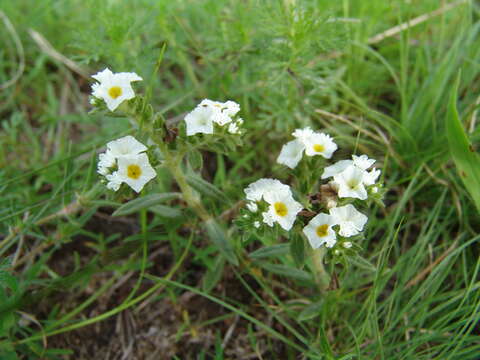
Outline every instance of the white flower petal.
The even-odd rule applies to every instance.
[[[251,201],[249,202],[247,202],[246,206],[248,210],[252,212],[253,213],[257,212],[258,210],[258,206],[255,202]]]
[[[365,171],[355,166],[349,166],[342,172],[334,176],[334,181],[338,186],[338,196],[341,198],[348,197],[357,198],[361,200],[367,199],[368,195],[363,183],[363,176]]]
[[[142,153],[137,155],[128,155],[122,156],[118,158],[118,174],[122,181],[128,184],[137,193],[141,191],[147,182],[156,177],[156,172],[151,166],[149,162],[147,154]]]
[[[268,211],[273,219],[286,231],[290,230],[294,223],[297,215],[304,207],[298,202],[294,200],[291,194],[284,193],[280,192],[265,192],[264,197],[265,201],[270,204]]]
[[[303,227],[303,232],[307,237],[310,244],[314,249],[318,248],[324,244],[328,247],[332,247],[336,242],[336,235],[332,227],[334,224],[334,219],[331,215],[320,213],[310,220],[307,226]]]
[[[361,231],[368,220],[367,216],[357,211],[353,205],[349,204],[344,206],[330,209],[330,214],[333,218],[333,222],[341,227],[340,228],[339,233],[341,236],[348,237],[356,235]]]
[[[277,159],[277,163],[285,165],[292,169],[296,167],[301,159],[303,154],[305,147],[301,141],[297,140],[293,140],[284,145],[283,146],[279,155]]]
[[[134,73],[112,73],[108,68],[92,76],[96,80],[100,82],[92,85],[92,96],[103,99],[110,111],[114,111],[123,101],[131,99],[135,97],[135,94],[131,86],[131,82],[143,80],[141,77]]]
[[[147,147],[134,138],[133,136],[127,135],[127,136],[111,141],[107,144],[107,148],[113,156],[117,157],[125,155],[134,155],[138,154],[147,150]]]
[[[332,157],[333,153],[338,149],[337,145],[333,141],[333,140],[329,135],[322,133],[314,133],[309,136],[304,137],[305,146],[306,150],[305,151],[307,156],[320,155],[328,159]]]
[[[184,119],[186,123],[186,136],[191,136],[200,133],[209,134],[213,134],[213,113],[211,107],[205,106],[197,106],[193,111],[186,115]]]
[[[321,179],[325,179],[336,175],[341,173],[342,172],[347,168],[352,165],[353,165],[353,161],[349,160],[340,160],[334,164],[325,168],[323,173],[321,177]]]
[[[120,188],[122,181],[123,180],[119,177],[118,172],[114,172],[114,173],[106,175],[106,179],[108,180],[106,187],[111,190],[116,191]]]
[[[368,186],[373,185],[375,184],[377,180],[381,173],[381,170],[375,168],[371,170],[364,173],[363,179],[363,183]]]
[[[266,192],[270,191],[289,194],[291,195],[291,191],[289,186],[281,183],[279,180],[267,178],[262,178],[248,185],[248,187],[244,189],[245,194],[247,200],[256,201],[260,201]]]
[[[356,166],[363,170],[366,170],[375,163],[376,160],[374,159],[369,159],[367,155],[355,156],[357,155],[352,155],[353,161]]]

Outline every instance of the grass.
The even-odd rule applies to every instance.
[[[0,25],[0,84],[5,84],[26,64],[17,81],[0,92],[0,349],[1,359],[118,359],[380,359],[477,359],[480,352],[479,214],[452,161],[445,123],[453,85],[461,69],[457,104],[461,120],[473,146],[480,140],[476,119],[480,83],[479,8],[475,2],[403,1],[287,1],[281,2],[159,1],[3,1],[1,9],[10,21]],[[130,132],[128,119],[89,115],[90,78],[84,78],[28,31],[36,30],[57,51],[90,75],[106,66],[115,71],[135,71],[146,80],[138,88],[149,95],[155,109],[173,121],[204,98],[239,101],[247,130],[242,148],[225,156],[203,151],[203,178],[222,191],[218,197],[204,197],[205,205],[219,220],[239,254],[251,254],[237,268],[218,255],[218,248],[207,240],[199,220],[182,207],[182,215],[171,218],[146,212],[112,217],[119,201],[103,187],[96,174],[96,153],[108,141]],[[289,254],[287,239],[244,235],[233,223],[245,186],[261,177],[276,177],[288,183],[293,175],[275,163],[275,158],[295,128],[308,125],[334,135],[341,149],[338,160],[354,151],[379,159],[386,188],[385,207],[373,206],[360,255],[344,266],[330,266],[340,285],[321,295],[312,279],[308,253],[306,264],[299,269]],[[423,14],[424,22],[373,42],[375,35]],[[159,192],[177,191],[170,174],[160,173]],[[436,17],[432,13],[446,4],[456,4]],[[155,71],[163,46],[166,50],[156,76]]]

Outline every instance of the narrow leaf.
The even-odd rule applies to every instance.
[[[311,275],[305,271],[294,268],[289,266],[277,264],[273,264],[262,262],[258,262],[258,265],[264,269],[275,274],[284,276],[292,278],[297,280],[304,281],[311,281],[312,279]]]
[[[447,134],[450,151],[458,172],[463,182],[479,212],[480,210],[480,156],[474,150],[469,141],[459,117],[456,105],[458,89],[459,88],[460,76],[459,76],[452,91],[446,122]]]
[[[298,235],[292,237],[292,239],[290,243],[290,252],[293,259],[296,265],[296,266],[301,267],[303,264],[305,260],[304,240],[302,236]]]
[[[277,245],[266,246],[256,250],[253,252],[249,254],[249,257],[253,259],[257,259],[268,258],[273,257],[273,258],[282,256],[288,253],[290,245],[288,244],[275,244]]]
[[[134,199],[120,206],[113,214],[113,216],[122,216],[137,212],[143,209],[147,209],[151,207],[165,202],[171,200],[175,198],[178,198],[182,195],[179,193],[162,193],[160,194],[153,194]]]
[[[212,184],[195,175],[187,175],[187,181],[189,185],[199,192],[204,195],[215,199],[224,202],[228,202],[226,195],[220,190]]]
[[[205,222],[205,227],[207,231],[208,235],[210,239],[218,248],[220,252],[228,261],[237,266],[238,264],[238,260],[236,256],[233,248],[231,244],[226,237],[224,230],[223,230],[213,218]]]
[[[160,216],[168,218],[175,218],[179,217],[183,214],[182,213],[180,209],[167,206],[163,205],[156,205],[149,208],[150,211]]]
[[[324,304],[324,300],[322,299],[318,301],[309,305],[305,308],[302,311],[299,315],[298,318],[299,321],[304,321],[312,319],[320,315],[322,308]]]

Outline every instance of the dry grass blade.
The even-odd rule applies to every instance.
[[[11,79],[4,83],[0,85],[0,90],[3,90],[15,84],[19,79],[23,73],[25,68],[25,62],[24,49],[19,37],[14,27],[7,16],[0,9],[0,16],[6,28],[11,35],[17,49],[18,56],[19,60],[19,64],[16,72]]]
[[[81,76],[87,79],[90,78],[91,71],[83,68],[75,62],[65,56],[59,52],[39,33],[32,29],[27,30],[34,41],[35,41],[42,51],[52,58],[62,63],[71,70]]]

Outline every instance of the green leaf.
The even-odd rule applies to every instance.
[[[231,244],[226,237],[224,231],[218,224],[214,219],[210,219],[205,222],[205,227],[207,231],[208,235],[210,239],[218,248],[220,252],[228,261],[237,266],[238,266],[238,260]]]
[[[458,172],[463,182],[479,212],[480,210],[480,156],[474,150],[469,141],[459,117],[456,105],[457,96],[460,79],[459,75],[452,91],[448,111],[446,122],[447,134],[450,151]]]
[[[312,279],[311,275],[305,271],[294,268],[289,266],[277,264],[273,264],[261,262],[258,262],[258,265],[264,269],[275,274],[284,276],[292,278],[297,280],[304,281],[311,281]]]
[[[170,200],[176,198],[178,198],[182,195],[179,193],[162,193],[160,194],[153,194],[134,199],[129,202],[122,205],[113,213],[113,216],[122,216],[137,212],[143,209],[147,209],[151,207]]]
[[[163,205],[157,205],[150,207],[148,210],[160,216],[168,218],[176,218],[182,216],[182,213],[180,209],[167,206]]]
[[[212,268],[207,270],[202,282],[202,288],[205,292],[209,293],[215,286],[220,280],[222,276],[225,263],[225,257],[217,257],[214,264]]]
[[[194,149],[194,150],[189,151],[187,155],[188,161],[193,170],[201,170],[203,166],[203,159],[202,155],[200,151]]]
[[[220,190],[212,184],[195,175],[187,175],[187,181],[189,185],[199,192],[204,195],[215,199],[224,202],[228,202],[226,195]]]
[[[275,244],[277,245],[266,246],[256,250],[253,252],[249,254],[249,257],[253,259],[258,259],[274,257],[279,257],[284,255],[288,253],[290,245],[288,244]]]
[[[302,236],[298,235],[294,236],[290,243],[290,252],[293,259],[296,265],[296,266],[301,267],[303,264],[305,260],[305,251],[304,240]]]
[[[312,319],[320,315],[322,308],[324,304],[324,300],[322,299],[309,305],[305,308],[302,311],[299,315],[298,318],[299,321],[304,321]]]

